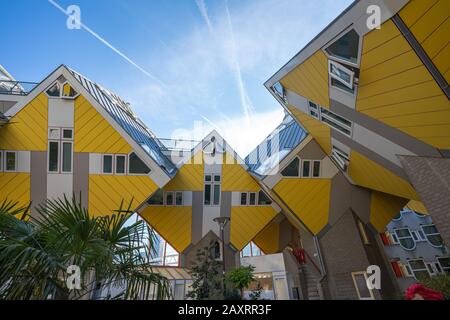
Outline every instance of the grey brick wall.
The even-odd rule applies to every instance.
[[[409,177],[412,184],[420,196],[422,201],[432,217],[435,224],[442,236],[446,244],[450,245],[450,159],[440,158],[432,158],[408,156],[398,156],[405,170]]]

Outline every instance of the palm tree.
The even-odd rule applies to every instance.
[[[28,208],[21,208],[12,202],[4,201],[0,206],[0,299],[88,299],[99,286],[103,288],[114,288],[120,293],[110,298],[127,299],[146,299],[150,293],[155,294],[157,299],[165,299],[171,297],[167,279],[153,272],[149,263],[151,255],[155,252],[154,242],[155,234],[143,221],[132,221],[130,207],[124,210],[120,207],[113,215],[101,217],[92,217],[75,198],[69,200],[65,197],[59,200],[49,200],[37,209],[39,218],[33,218],[28,213]],[[73,270],[80,272],[80,286],[74,289],[70,284],[76,284],[71,273],[67,273],[69,266],[75,266]]]

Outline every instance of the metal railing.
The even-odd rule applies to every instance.
[[[0,80],[0,94],[21,95],[26,95],[34,89],[38,84],[39,83],[29,82],[18,81],[4,80]]]
[[[177,139],[158,138],[159,141],[170,151],[191,151],[200,141],[191,140]]]

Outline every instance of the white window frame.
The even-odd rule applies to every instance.
[[[297,178],[301,177],[301,172],[300,172],[302,168],[302,159],[298,156],[296,156],[291,159],[290,160],[286,165],[284,165],[279,172],[282,178],[286,178],[289,179],[293,178]],[[296,159],[298,159],[299,163],[298,175],[296,176],[285,176],[281,173]]]
[[[61,140],[59,143],[60,152],[60,156],[59,161],[60,162],[59,167],[59,173],[64,174],[71,174],[73,173],[74,159],[73,154],[74,156],[74,149],[73,151],[74,145],[73,141],[69,140]],[[71,145],[71,166],[70,171],[63,171],[63,145],[67,143]]]
[[[222,175],[218,173],[211,173],[209,174],[205,174],[204,176],[203,205],[205,206],[218,207],[221,205],[221,201],[222,181]],[[220,188],[219,193],[219,202],[218,204],[214,204],[215,190],[215,185],[219,185]],[[210,185],[210,204],[206,204],[205,202],[206,198],[206,194],[205,189],[206,185]],[[215,180],[216,175],[220,177],[220,181],[219,182],[215,181]],[[207,175],[211,177],[211,181],[206,181],[206,180]]]
[[[301,167],[299,175],[300,175],[300,178],[312,178],[312,165],[313,161],[308,159],[305,159],[301,160]],[[309,162],[310,163],[309,168],[309,175],[307,176],[303,175],[304,169],[304,164],[305,162]]]
[[[317,104],[313,102],[308,100],[308,107],[309,115],[317,120],[321,121],[320,120],[320,106]],[[313,113],[313,111],[316,114],[315,116]]]
[[[48,139],[51,140],[61,140],[62,134],[61,128],[59,127],[49,127],[48,130]],[[57,130],[58,132],[58,137],[52,137],[50,133],[51,131],[52,130]]]
[[[416,279],[417,279],[415,274],[414,271],[425,271],[430,275],[429,271],[424,260],[424,259],[419,258],[417,259],[412,259],[408,260],[408,264],[411,270],[412,274],[412,276]],[[425,267],[424,269],[414,269],[411,265],[411,261],[422,261]]]
[[[113,166],[114,170],[113,170],[115,175],[122,176],[123,176],[127,175],[128,169],[127,165],[128,163],[128,156],[125,154],[116,154],[115,153],[113,162],[114,160]],[[124,165],[124,172],[122,173],[118,173],[117,170],[117,158],[119,158],[121,157],[125,158]]]
[[[115,163],[115,158],[114,154],[102,154],[101,160],[102,158],[101,165],[101,171],[103,175],[114,175]],[[111,156],[112,160],[111,161],[111,173],[106,173],[104,169],[104,160],[105,156]]]
[[[404,227],[400,228],[396,228],[394,231],[397,237],[399,245],[405,250],[407,251],[411,251],[415,250],[417,245],[416,242],[413,237],[411,231],[408,227]],[[407,248],[402,245],[401,241],[402,239],[406,239],[408,238],[412,238],[410,239],[414,242],[414,246],[411,248]],[[408,230],[410,237],[400,236],[397,233],[398,230]]]
[[[7,173],[11,173],[18,172],[18,152],[13,150],[4,150],[4,161],[3,159],[4,164],[4,168],[3,172]],[[14,168],[15,166],[14,170],[7,170],[7,154],[10,153],[14,153],[15,155],[15,159]]]
[[[432,224],[421,225],[421,229],[424,234],[426,238],[426,240],[429,244],[430,245],[435,248],[442,248],[443,246],[443,244],[442,244],[439,246],[437,246],[431,243],[432,242],[428,239],[428,235],[432,236],[434,235],[438,235],[442,237],[440,233],[439,232],[428,234],[425,232],[423,228],[425,227],[434,226],[436,228],[435,224],[432,223]]]
[[[60,128],[60,139],[66,141],[73,141],[74,139],[74,132],[73,128]],[[66,130],[71,131],[72,135],[72,138],[64,138],[64,131],[68,131]],[[54,128],[52,129],[56,129],[58,128]]]
[[[184,204],[184,193],[181,191],[174,191],[174,205],[177,206],[183,206]],[[177,204],[177,194],[181,194],[181,204]]]
[[[350,162],[350,158],[349,155],[337,147],[333,145],[332,148],[332,152],[331,156],[333,160],[335,160],[336,163],[341,170],[345,172],[347,171],[349,162]]]
[[[81,94],[67,81],[65,81],[65,82],[61,84],[60,89],[60,96],[62,99],[69,100],[74,100]],[[64,95],[64,85],[67,84],[76,92],[76,95],[72,97]]]
[[[61,98],[62,92],[62,87],[61,83],[57,80],[55,81],[45,89],[45,93],[48,98],[51,99]],[[59,88],[59,95],[57,96],[51,96],[46,92],[56,84]]]
[[[353,122],[340,115],[339,115],[334,112],[323,107],[320,107],[320,116],[321,122],[325,124],[331,128],[345,135],[345,136],[352,137],[353,129]],[[340,117],[344,119],[349,122],[350,122],[350,125],[346,124],[343,123],[338,120],[335,119],[326,113],[330,113]],[[350,132],[348,133],[343,131],[337,128],[334,126],[341,127],[342,127]],[[331,125],[331,124],[325,121],[323,121],[324,118],[335,125],[335,126]],[[324,110],[325,112],[322,111]]]
[[[240,196],[239,199],[240,206],[248,206],[249,202],[249,197],[248,192],[240,192],[239,195]],[[242,200],[242,196],[245,195],[245,202],[243,205]]]
[[[450,271],[450,268],[449,267],[445,268],[444,268],[439,259],[446,259],[450,257],[446,256],[443,256],[441,257],[437,257],[437,262],[439,265],[442,271],[442,273],[447,273],[447,270],[445,269],[449,269]]]
[[[168,191],[164,193],[164,204],[167,206],[175,206],[176,202],[175,197],[175,192],[171,191]],[[170,193],[172,196],[172,204],[170,204],[167,202],[167,198]]]
[[[362,52],[363,38],[356,30],[353,25],[344,30],[331,40],[324,46],[322,50],[328,58],[336,61],[342,63],[347,64],[354,67],[359,68],[359,66],[361,59]],[[335,56],[328,53],[326,49],[332,45],[342,37],[352,30],[353,28],[359,37],[358,48],[358,53],[357,62],[355,63]]]
[[[311,178],[317,178],[315,179],[321,178],[322,174],[322,161],[320,160],[313,160],[312,163]],[[315,163],[319,163],[319,172],[318,176],[314,176],[314,171]]]
[[[127,155],[127,167],[126,169],[127,175],[132,176],[149,176],[152,172],[153,171],[150,165],[147,164],[136,152],[132,151]],[[130,163],[130,157],[133,153],[148,167],[149,171],[147,174],[143,173],[130,173],[129,169]]]
[[[353,90],[355,89],[354,84],[354,77],[355,73],[354,72],[343,65],[337,62],[332,60],[328,60],[328,72],[331,78],[332,78],[338,81],[350,89]],[[350,78],[349,82],[347,82],[343,79],[334,73],[332,71],[332,67],[335,67],[348,74]]]
[[[51,139],[49,139],[48,142],[47,161],[47,172],[50,174],[60,174],[61,164],[61,140]],[[57,170],[55,171],[50,171],[50,143],[57,143],[58,145],[58,150],[57,154],[58,154],[57,166]]]
[[[257,206],[258,204],[258,193],[256,192],[248,192],[248,206]],[[255,200],[254,204],[251,204],[251,200],[250,199],[252,194],[256,195],[255,196]]]
[[[0,149],[0,172],[3,172],[4,154],[2,149],[1,151]]]

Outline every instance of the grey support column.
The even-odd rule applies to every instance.
[[[31,153],[31,167],[30,174],[31,178],[30,185],[30,198],[32,203],[31,212],[32,217],[36,218],[40,216],[39,215],[36,209],[38,206],[44,204],[47,198],[46,189],[47,191],[47,152],[33,151]]]

